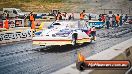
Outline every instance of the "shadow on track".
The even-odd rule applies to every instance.
[[[52,46],[44,48],[42,48],[39,50],[36,51],[40,52],[53,53],[61,53],[65,52],[70,51],[81,48],[89,45],[89,43],[84,43],[85,44],[80,45],[76,45],[74,46],[70,45],[56,46]],[[90,44],[94,44],[92,43],[90,43]]]

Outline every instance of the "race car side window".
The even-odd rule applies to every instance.
[[[48,29],[54,28],[54,26],[61,25],[60,23],[55,23],[51,24],[49,27],[48,25]]]
[[[16,14],[17,14],[16,10],[13,10],[13,13]]]
[[[55,23],[52,25],[62,25],[59,23]]]

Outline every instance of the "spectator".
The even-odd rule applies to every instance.
[[[9,19],[9,12],[6,13],[7,17],[5,18]]]
[[[62,19],[65,20],[66,20],[66,14],[68,13],[65,12],[60,15],[62,15]]]
[[[65,20],[68,20],[69,18],[68,14],[65,12]]]
[[[35,31],[35,26],[34,19],[32,22],[31,29],[34,29]]]
[[[70,21],[71,19],[74,20],[74,13],[70,13],[69,18]]]
[[[87,20],[83,26],[84,33],[85,32],[89,31],[88,30],[88,22]]]
[[[3,14],[1,14],[0,17],[0,28],[3,28]]]
[[[89,13],[89,20],[91,20],[91,15]]]
[[[85,10],[82,10],[84,11],[80,13],[80,20],[83,20],[86,14],[85,15]]]
[[[30,12],[29,17],[29,27],[31,27],[32,21],[33,20],[32,17],[32,12]]]
[[[123,13],[120,17],[120,26],[122,26],[123,22],[122,24]]]
[[[112,28],[115,27],[116,27],[116,18],[114,14],[112,16]]]
[[[2,20],[5,20],[6,19],[6,15],[5,11],[2,15]]]
[[[120,18],[119,14],[117,14],[116,18],[116,22],[117,26],[119,26]]]
[[[72,19],[72,15],[69,15],[68,19],[71,20]]]
[[[57,16],[57,20],[62,20],[62,16],[60,12],[58,12]]]
[[[127,14],[126,13],[124,20],[123,24],[124,23],[126,22],[128,18]]]
[[[71,19],[75,20],[74,19],[74,13],[71,14]]]
[[[98,20],[101,21],[101,15],[100,13],[99,18]]]
[[[110,21],[109,15],[106,15],[106,26],[108,30],[109,28],[110,24],[109,20]]]
[[[105,17],[102,13],[101,19],[104,23],[105,21]]]
[[[95,26],[92,26],[91,30],[91,34],[93,38],[93,40],[97,40],[96,39],[95,35],[96,37],[96,31]]]
[[[87,35],[91,34],[91,28],[92,28],[89,23],[90,22],[86,21],[84,27],[84,31],[85,31]]]
[[[7,17],[4,23],[4,28],[9,29],[8,19]]]
[[[34,17],[33,12],[31,12],[29,18],[29,23],[30,21],[29,26],[30,27],[34,29],[34,27],[31,27],[35,25],[34,23],[35,19],[35,15]]]

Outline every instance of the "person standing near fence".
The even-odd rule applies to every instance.
[[[119,14],[117,14],[116,19],[117,28],[119,26],[120,18]]]
[[[104,24],[105,22],[105,18],[104,14],[102,14],[101,19]]]
[[[123,13],[120,17],[120,26],[122,26],[123,22],[122,24]]]
[[[34,12],[31,12],[29,17],[30,25],[28,26],[32,27],[30,28],[35,30],[35,25],[34,20],[35,22],[35,17],[33,13]]]
[[[114,14],[112,16],[112,28],[116,27],[116,18]]]
[[[29,27],[33,26],[32,25],[32,21],[34,21],[34,16],[32,11],[29,15]]]
[[[110,21],[109,15],[106,15],[106,26],[108,30],[109,28],[110,24],[109,20]]]
[[[124,23],[126,22],[128,18],[127,14],[126,13],[124,20],[123,24]]]
[[[99,16],[98,20],[101,21],[102,21],[101,16],[101,14],[99,14]]]
[[[58,12],[56,20],[62,20],[62,16],[60,12]]]
[[[72,20],[74,20],[74,11],[71,15]]]
[[[80,13],[80,20],[83,20],[86,14],[85,15],[85,10],[82,10],[84,11]]]
[[[9,19],[9,12],[6,13],[6,18]]]
[[[4,23],[4,28],[9,29],[8,19],[7,17]]]
[[[2,20],[5,20],[6,19],[6,15],[5,11],[2,15]]]
[[[94,42],[96,39],[96,30],[95,26],[92,26],[91,30],[91,34],[93,38]]]
[[[65,20],[68,20],[69,18],[68,14],[65,12]]]
[[[89,20],[91,20],[91,15],[89,13]]]

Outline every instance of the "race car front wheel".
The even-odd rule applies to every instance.
[[[76,39],[74,38],[72,38],[72,44],[73,46],[76,45]]]
[[[84,62],[76,62],[76,68],[80,71],[84,71],[86,66]]]

